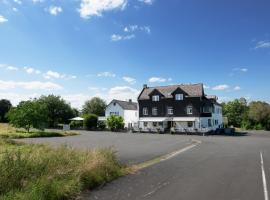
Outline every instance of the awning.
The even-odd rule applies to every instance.
[[[140,118],[139,121],[142,122],[159,122],[170,121],[173,119],[171,118],[157,117],[153,117],[145,118],[147,117],[143,118]]]
[[[69,120],[72,121],[83,121],[85,119],[80,117],[76,117]]]
[[[172,120],[172,121],[177,122],[184,122],[193,121],[197,121],[195,120],[199,118],[193,117],[174,117]]]

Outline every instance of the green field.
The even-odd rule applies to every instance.
[[[23,129],[18,129],[13,127],[8,124],[4,123],[0,123],[0,138],[14,139],[17,138],[25,138],[44,137],[61,137],[66,136],[77,135],[76,133],[68,131],[67,132],[61,131],[42,131],[34,129],[32,129],[29,133],[27,132]]]

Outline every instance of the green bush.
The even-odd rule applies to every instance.
[[[106,122],[102,121],[98,121],[97,125],[98,129],[103,130],[106,128]]]
[[[84,124],[84,129],[88,130],[92,130],[97,128],[97,123],[98,119],[97,115],[93,114],[87,114],[82,117],[84,117],[83,126]]]
[[[70,124],[71,129],[78,129],[83,128],[83,121],[72,121]]]
[[[107,118],[107,124],[110,130],[112,131],[116,131],[124,129],[124,119],[120,116],[115,116],[113,115]]]
[[[17,144],[13,142],[5,142],[0,139],[0,200],[12,200],[16,199],[21,200],[55,200],[76,199],[82,190],[86,189],[90,189],[94,187],[105,183],[113,179],[122,175],[124,171],[118,162],[113,151],[109,149],[90,151],[85,152],[72,149],[64,146],[56,149],[43,145],[33,145]]]

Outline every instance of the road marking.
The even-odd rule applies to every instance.
[[[261,163],[262,177],[263,186],[264,192],[264,196],[265,200],[268,200],[269,199],[268,196],[267,183],[265,173],[264,166],[264,162],[262,152],[260,152]]]
[[[153,165],[170,159],[195,147],[199,144],[201,144],[201,141],[192,139],[192,143],[187,146],[181,149],[167,154],[162,156],[157,157],[148,161],[131,166],[130,170],[134,172],[135,172],[142,169],[146,168]]]

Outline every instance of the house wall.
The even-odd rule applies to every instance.
[[[105,112],[105,116],[106,118],[109,117],[111,112],[119,112],[119,116],[123,117],[124,119],[124,111],[120,105],[116,103],[114,106],[114,103],[109,104],[106,108]]]
[[[127,127],[129,127],[129,123],[133,124],[131,125],[133,126],[137,125],[139,119],[138,114],[138,110],[124,110],[124,115],[125,127],[129,128]]]
[[[123,117],[125,125],[125,128],[128,128],[130,123],[131,123],[133,127],[137,122],[138,124],[138,110],[125,110],[117,103],[112,103],[108,105],[105,111],[105,117],[107,118],[109,117],[111,112],[119,112],[119,116]]]

